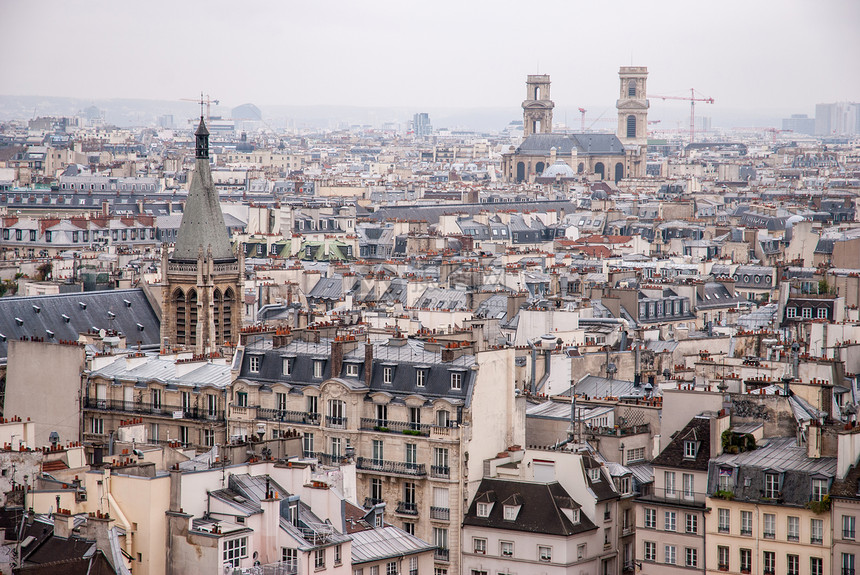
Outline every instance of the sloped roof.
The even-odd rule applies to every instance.
[[[436,547],[394,526],[386,525],[379,528],[368,529],[351,533],[352,541],[351,550],[352,564],[358,564],[427,552]]]
[[[710,455],[710,419],[702,417],[695,417],[681,430],[674,437],[658,456],[651,461],[652,466],[666,466],[681,469],[707,471]],[[685,458],[685,441],[693,441],[697,443],[698,447],[695,458]]]

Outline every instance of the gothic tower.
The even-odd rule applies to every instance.
[[[237,343],[241,320],[241,275],[244,262],[233,253],[217,193],[212,180],[209,162],[209,134],[202,116],[196,132],[195,165],[175,246],[169,256],[166,244],[162,249],[162,313],[161,336],[164,347],[184,347],[198,354],[216,352],[221,345]]]
[[[523,113],[524,137],[537,133],[552,133],[552,118],[554,103],[550,98],[550,75],[527,75],[527,98],[522,102]]]

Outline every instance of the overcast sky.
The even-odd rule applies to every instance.
[[[525,75],[538,72],[551,74],[553,100],[564,107],[615,105],[618,66],[632,64],[648,66],[650,94],[679,95],[693,87],[724,109],[814,113],[815,102],[860,99],[860,0],[682,0],[540,1],[473,0],[238,1],[144,0],[138,1],[0,0],[0,94],[173,100],[206,92],[229,107],[250,101],[258,105],[327,105],[439,107],[518,107],[525,94]]]

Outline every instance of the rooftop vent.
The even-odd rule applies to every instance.
[[[54,333],[53,331],[49,330],[46,329],[46,333],[49,339],[53,339],[55,334]]]
[[[69,323],[70,322],[70,318],[68,315],[64,314],[60,315],[65,323]]]
[[[21,318],[17,317],[14,319],[18,326],[23,326],[24,322]]]
[[[145,327],[145,326],[139,323],[136,324],[138,331],[144,331]]]
[[[132,306],[132,302],[126,299],[124,299],[123,302],[125,303],[126,307],[130,308]]]
[[[40,313],[41,309],[40,307],[36,305],[32,305],[32,307],[35,313]]]
[[[116,318],[114,317],[116,317],[114,313],[110,311],[108,311],[108,316],[111,320]]]
[[[78,304],[80,308],[80,309],[84,310],[87,308],[87,304],[79,301]]]

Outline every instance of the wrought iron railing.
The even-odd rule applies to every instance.
[[[224,420],[224,410],[211,410],[204,408],[185,406],[168,405],[161,403],[153,404],[148,402],[102,399],[84,398],[84,408],[111,411],[117,411],[136,414],[151,415],[181,419],[210,420]]]
[[[425,464],[417,464],[361,457],[356,460],[357,469],[365,471],[373,471],[413,476],[426,476],[426,468]]]

